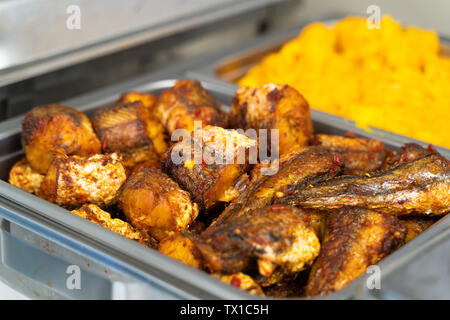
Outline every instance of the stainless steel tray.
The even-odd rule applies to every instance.
[[[157,252],[72,214],[66,210],[12,186],[5,181],[11,166],[23,155],[20,144],[20,117],[0,124],[0,212],[1,254],[0,277],[14,288],[36,298],[55,298],[114,299],[127,298],[166,299],[190,298],[211,299],[253,299],[258,298],[221,282],[204,272],[188,267]],[[450,237],[450,218],[446,217],[406,245],[379,263],[384,278],[421,256]],[[84,110],[88,115],[98,107],[113,102],[123,91],[134,90],[157,94],[173,85],[175,80],[161,80],[154,78],[140,79],[141,83],[124,83],[62,103]],[[312,111],[315,132],[342,134],[350,130],[362,136],[371,137],[376,136],[356,128],[350,121],[318,111]],[[365,286],[367,275],[363,275],[344,289],[321,299],[373,298],[381,293],[368,291]],[[229,106],[236,88],[222,83],[204,81],[203,86],[225,107]],[[68,278],[67,269],[70,265],[79,266],[81,273],[81,289],[69,289],[66,284]],[[389,147],[396,148],[409,139],[387,133],[379,138]],[[450,150],[439,149],[446,157],[450,156]]]

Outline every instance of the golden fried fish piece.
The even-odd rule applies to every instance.
[[[194,130],[194,121],[201,121],[203,126],[210,125],[224,127],[228,127],[228,115],[220,109],[222,108],[207,91],[203,87],[200,82],[192,80],[178,80],[173,87],[168,89],[161,93],[155,110],[155,114],[170,136],[171,136],[176,129],[184,129],[190,132]]]
[[[115,202],[121,187],[126,181],[126,173],[118,154],[113,153],[111,154],[99,154],[89,157],[85,157],[61,155],[56,157],[51,164],[42,182],[40,191],[43,198],[49,201],[65,207],[78,207],[85,203],[91,203],[99,205],[101,207],[109,206]]]
[[[120,219],[116,218],[111,218],[111,215],[96,205],[92,204],[85,204],[79,208],[71,211],[74,213],[83,218],[102,226],[123,236],[132,240],[135,240],[142,244],[147,245],[153,248],[157,247],[156,246],[156,240],[143,231],[137,229],[128,223]]]
[[[230,114],[230,119],[232,128],[237,129],[255,129],[258,133],[260,129],[279,129],[279,144],[278,149],[280,155],[290,152],[294,148],[303,147],[309,144],[313,131],[309,105],[302,95],[295,89],[287,85],[267,84],[259,87],[245,87],[238,90],[234,96]],[[270,139],[267,146],[270,151],[273,147],[270,144]],[[270,132],[267,137],[271,137]]]
[[[377,263],[403,244],[405,240],[407,229],[400,220],[395,217],[362,208],[353,207],[337,210],[328,214],[326,235],[321,247],[320,253],[311,270],[306,288],[307,296],[325,295],[341,289],[365,272],[368,267]]]
[[[206,267],[213,272],[231,273],[251,271],[256,268],[261,276],[268,278],[277,271],[283,274],[289,275],[296,274],[312,264],[319,253],[320,247],[319,239],[310,225],[304,222],[300,211],[293,207],[275,206],[271,206],[261,209],[253,210],[231,218],[219,226],[214,226],[201,233],[199,239],[195,239],[197,246],[204,258]]]
[[[438,154],[434,153],[410,162],[404,163],[387,171],[379,172],[366,176],[345,176],[322,182],[303,190],[296,191],[284,198],[283,202],[288,204],[307,208],[326,209],[334,209],[349,206],[360,206],[392,214],[401,215],[412,214],[441,215],[450,211],[450,166],[448,160]]]
[[[185,264],[197,269],[202,269],[203,265],[203,258],[200,252],[197,248],[193,240],[187,235],[180,232],[176,232],[169,236],[168,236],[161,240],[158,246],[158,251],[164,254]]]
[[[27,113],[22,121],[22,132],[21,137],[26,157],[32,168],[40,173],[45,174],[52,160],[55,153],[71,155],[87,156],[99,153],[101,152],[100,142],[95,134],[90,121],[84,113],[67,106],[56,104],[50,104],[35,107]]]
[[[134,172],[127,180],[122,189],[118,200],[119,206],[133,226],[140,229],[145,230],[160,240],[166,236],[172,231],[185,231],[196,218],[198,214],[198,205],[192,202],[190,194],[180,188],[178,184],[168,176],[161,171],[155,168],[148,167]]]
[[[207,211],[222,202],[229,202],[236,198],[246,187],[249,182],[247,173],[251,167],[248,154],[253,147],[256,155],[256,141],[250,139],[234,130],[227,130],[220,127],[207,126],[193,132],[191,140],[186,139],[173,145],[168,151],[163,166],[164,171],[174,178],[184,189],[190,192],[196,202]],[[197,143],[203,152],[196,154],[196,147],[193,139],[198,139]],[[179,153],[189,150],[190,158],[186,152],[184,158],[178,157]]]
[[[11,169],[9,175],[9,183],[15,186],[28,192],[33,194],[38,195],[40,188],[40,186],[44,178],[44,176],[32,168],[26,159],[27,158],[21,158]]]

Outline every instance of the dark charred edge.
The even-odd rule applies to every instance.
[[[271,110],[270,110],[272,113],[275,112],[276,108],[280,101],[284,98],[283,91],[286,87],[282,87],[284,88],[281,90],[280,90],[277,88],[276,88],[269,92],[267,96],[271,104]]]

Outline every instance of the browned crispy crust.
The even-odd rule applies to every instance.
[[[109,213],[103,210],[97,206],[93,204],[85,204],[81,208],[71,211],[74,213],[83,218],[102,226],[123,236],[132,240],[135,240],[142,244],[146,245],[153,248],[156,248],[157,244],[156,240],[145,232],[137,229],[132,226],[128,223],[119,219],[115,218],[113,219]]]
[[[318,134],[314,136],[312,144],[322,146],[338,153],[340,158],[344,165],[344,174],[351,175],[361,175],[367,173],[371,173],[380,170],[384,164],[388,155],[390,154],[390,150],[387,149],[382,142],[378,140],[353,137],[335,136],[322,134]]]
[[[156,168],[147,167],[134,172],[128,179],[123,187],[118,201],[121,208],[129,221],[137,228],[145,230],[160,240],[172,231],[182,231],[187,229],[190,224],[194,221],[198,214],[198,205],[192,202],[189,193],[181,189],[177,183],[168,176]]]
[[[431,226],[433,224],[437,221],[434,217],[420,216],[401,216],[400,218],[401,220],[407,228],[408,230],[405,242],[409,242]]]
[[[36,107],[31,110],[27,113],[22,121],[22,130],[21,137],[26,157],[32,168],[40,173],[45,173],[51,162],[55,153],[84,156],[92,155],[101,152],[100,143],[92,128],[90,121],[82,112],[66,106],[58,104],[50,104]]]
[[[163,167],[164,171],[174,178],[184,189],[189,191],[197,203],[208,212],[211,208],[215,208],[220,202],[229,202],[236,198],[245,189],[249,182],[247,173],[251,167],[248,160],[249,149],[253,146],[256,150],[256,142],[238,133],[234,130],[229,131],[219,127],[208,126],[195,132],[202,136],[201,141],[202,150],[208,150],[213,151],[216,157],[212,163],[203,159],[196,162],[195,155],[195,148],[193,143],[184,141],[175,144],[167,151]],[[180,163],[175,163],[172,157],[172,152],[179,152],[176,150],[182,150],[186,147],[191,150],[191,157]],[[222,153],[226,146],[227,140],[233,141],[233,148],[227,152]],[[238,154],[242,152],[245,158],[242,164],[237,161]],[[227,158],[232,160],[227,164]]]
[[[296,206],[321,209],[334,209],[349,206],[361,206],[371,209],[378,209],[391,214],[403,215],[413,213],[420,214],[441,215],[450,211],[450,168],[448,160],[439,155],[434,153],[407,163],[402,164],[389,170],[372,174],[368,176],[345,176],[329,180],[289,195],[284,199],[285,203]]]
[[[91,119],[95,130],[102,144],[102,148],[104,152],[119,152],[123,154],[124,164],[129,168],[142,161],[158,159],[160,154],[164,152],[167,148],[165,137],[164,129],[153,116],[152,111],[153,107],[147,107],[140,101],[133,101],[135,102],[117,104],[113,106],[100,108]]]
[[[203,269],[203,258],[200,252],[197,248],[191,236],[186,233],[176,232],[173,234],[168,236],[161,240],[158,246],[158,251],[164,254],[185,264],[197,269]]]
[[[155,114],[169,134],[170,137],[175,129],[185,129],[189,131],[194,130],[194,120],[202,121],[202,126],[213,125],[213,126],[228,127],[228,114],[222,111],[221,107],[203,87],[200,82],[192,80],[178,80],[172,88],[166,90],[160,95],[157,106],[155,110]]]
[[[325,295],[341,289],[365,272],[368,266],[375,264],[388,255],[403,244],[407,233],[407,229],[400,220],[395,217],[362,208],[344,208],[329,214],[327,220],[327,231],[319,256],[312,267],[306,289],[307,296]]]
[[[250,210],[264,207],[278,202],[295,190],[300,190],[313,183],[331,178],[335,176],[341,172],[342,167],[335,163],[333,152],[321,147],[315,146],[310,147],[299,153],[292,156],[285,162],[280,164],[279,171],[275,174],[262,176],[253,183],[253,181],[241,195],[237,197],[213,223],[213,225],[221,223],[230,217],[238,213],[245,212]]]
[[[44,180],[44,175],[41,174],[33,169],[25,158],[21,158],[11,169],[9,175],[9,183],[19,188],[31,193],[38,195],[43,178]]]
[[[70,156],[63,155],[55,157],[50,166],[44,179],[41,184],[40,196],[49,201],[65,207],[77,207],[87,203],[91,203],[96,204],[102,207],[111,205],[115,203],[120,188],[126,180],[126,176],[125,169],[122,164],[120,156],[114,154],[99,154],[88,157]]]
[[[257,267],[259,274],[267,278],[275,274],[278,282],[284,274],[291,275],[299,272],[311,264],[319,252],[320,244],[317,236],[311,226],[304,222],[300,211],[292,207],[271,206],[266,208],[249,211],[244,214],[231,218],[219,226],[209,228],[201,234],[196,243],[205,260],[205,264],[211,271],[229,273],[252,271]],[[281,272],[277,274],[273,272],[277,269]],[[274,283],[273,278],[270,284]]]
[[[158,98],[155,95],[151,94],[133,91],[123,93],[120,97],[116,102],[116,104],[126,104],[138,101],[142,103],[145,107],[151,109],[149,110],[153,110],[156,106]]]
[[[423,157],[433,152],[429,149],[426,149],[419,145],[415,143],[408,143],[401,147],[402,151],[397,162],[397,165],[404,163],[410,162]]]
[[[310,109],[308,103],[298,91],[287,85],[280,85],[269,84],[259,87],[248,87],[239,89],[234,96],[230,114],[231,128],[240,129],[279,129],[279,155],[289,152],[296,148],[308,145],[313,133],[313,129],[310,114]],[[270,140],[267,145],[270,151]],[[270,132],[267,136],[270,138]]]

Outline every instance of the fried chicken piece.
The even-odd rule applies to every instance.
[[[248,292],[255,295],[265,295],[262,289],[257,282],[248,275],[240,272],[229,275],[218,273],[213,273],[212,275],[217,278],[224,282],[229,284],[237,288]]]
[[[335,176],[341,172],[342,168],[334,162],[334,153],[322,147],[309,147],[302,152],[290,157],[288,161],[281,163],[278,172],[273,175],[266,175],[252,183],[234,200],[230,204],[225,210],[212,224],[219,224],[238,213],[260,208],[273,204],[277,199],[282,198],[295,190],[304,188],[313,183],[331,178]]]
[[[37,195],[39,192],[41,183],[45,176],[41,174],[33,169],[25,158],[21,158],[11,169],[9,175],[9,183],[21,189],[26,191]]]
[[[50,104],[36,107],[27,112],[22,122],[22,132],[21,137],[26,157],[32,168],[40,173],[45,174],[49,166],[53,159],[54,153],[72,155],[87,156],[99,153],[101,150],[100,143],[92,128],[90,121],[82,112],[66,106],[58,104]]]
[[[114,154],[99,154],[89,157],[85,157],[61,155],[56,157],[51,164],[41,185],[41,195],[44,199],[62,206],[69,207],[78,207],[85,203],[92,203],[103,207],[111,205],[115,202],[120,188],[124,183],[126,179],[126,174],[119,155]]]
[[[172,88],[164,91],[160,96],[157,106],[155,110],[155,114],[170,136],[171,136],[176,129],[185,129],[190,132],[194,130],[194,121],[198,120],[202,122],[202,126],[213,125],[213,126],[228,127],[228,115],[220,109],[222,108],[203,87],[200,82],[192,80],[178,80]]]
[[[338,153],[344,165],[344,174],[349,175],[362,175],[380,170],[385,162],[390,152],[381,141],[372,139],[361,138],[345,136],[337,136],[321,134],[317,134],[314,138],[312,144],[322,146]]]
[[[405,163],[384,172],[378,172],[372,175],[359,177],[347,176],[337,178],[319,183],[312,187],[297,191],[285,197],[282,202],[290,205],[308,208],[315,208],[323,210],[341,208],[347,206],[359,206],[381,211],[392,214],[403,215],[413,213],[417,214],[440,215],[450,211],[450,170],[449,161],[438,154],[430,154],[422,158],[417,159],[411,162]]]
[[[278,149],[280,155],[290,152],[293,148],[302,147],[308,145],[312,136],[313,132],[309,105],[302,95],[295,89],[287,85],[268,84],[258,87],[248,87],[239,89],[235,94],[231,108],[230,116],[232,128],[239,129],[255,129],[258,133],[260,129],[279,129],[279,144]],[[272,150],[271,142],[267,143],[268,150]]]
[[[256,154],[256,141],[250,139],[234,130],[228,130],[218,127],[208,126],[201,129],[195,130],[192,134],[193,139],[186,139],[174,145],[168,150],[163,166],[164,171],[168,173],[186,190],[190,192],[196,202],[207,211],[215,207],[221,202],[229,202],[236,198],[246,187],[249,182],[247,172],[251,167],[249,159],[250,148],[254,148]],[[183,157],[178,156],[182,153]],[[256,162],[256,155],[254,160]]]
[[[135,240],[142,244],[155,248],[157,243],[156,240],[143,231],[136,229],[128,223],[120,219],[115,218],[113,219],[109,213],[103,210],[96,205],[92,204],[84,204],[81,208],[71,211],[74,213],[83,218],[102,226],[123,236],[132,240]]]
[[[437,221],[436,220],[430,217],[412,216],[403,216],[399,218],[404,224],[407,228],[407,233],[406,237],[405,242],[409,242],[431,226],[433,224]]]
[[[292,207],[271,206],[261,209],[253,210],[231,218],[219,226],[210,227],[200,235],[199,239],[195,240],[198,248],[204,257],[206,267],[213,272],[233,273],[250,271],[257,268],[259,274],[267,278],[274,274],[279,269],[283,274],[290,275],[297,273],[311,265],[315,258],[319,253],[320,245],[319,240],[312,228],[303,221],[300,211]]]
[[[123,187],[118,201],[120,207],[132,225],[139,229],[145,230],[160,240],[166,236],[172,231],[185,231],[196,218],[198,214],[198,205],[192,202],[190,194],[180,188],[178,184],[168,176],[159,170],[154,168],[144,168],[133,173],[128,179]]]
[[[158,248],[158,251],[162,253],[185,264],[197,269],[202,269],[203,265],[203,258],[200,252],[197,248],[193,240],[188,236],[180,232],[176,232],[160,241]]]
[[[128,169],[142,161],[159,159],[159,157],[167,148],[164,130],[161,124],[157,121],[153,115],[154,104],[156,103],[156,97],[154,97],[153,105],[147,106],[141,101],[136,101],[128,103],[120,103],[113,106],[100,108],[91,118],[95,130],[102,144],[102,148],[104,152],[119,152],[123,154],[124,164]],[[126,101],[130,98],[121,98]]]
[[[406,236],[407,230],[401,221],[395,217],[362,208],[344,208],[329,214],[327,220],[327,229],[325,238],[321,248],[319,256],[312,267],[306,289],[307,296],[325,295],[341,289],[365,272],[368,267],[375,264],[402,245]]]

